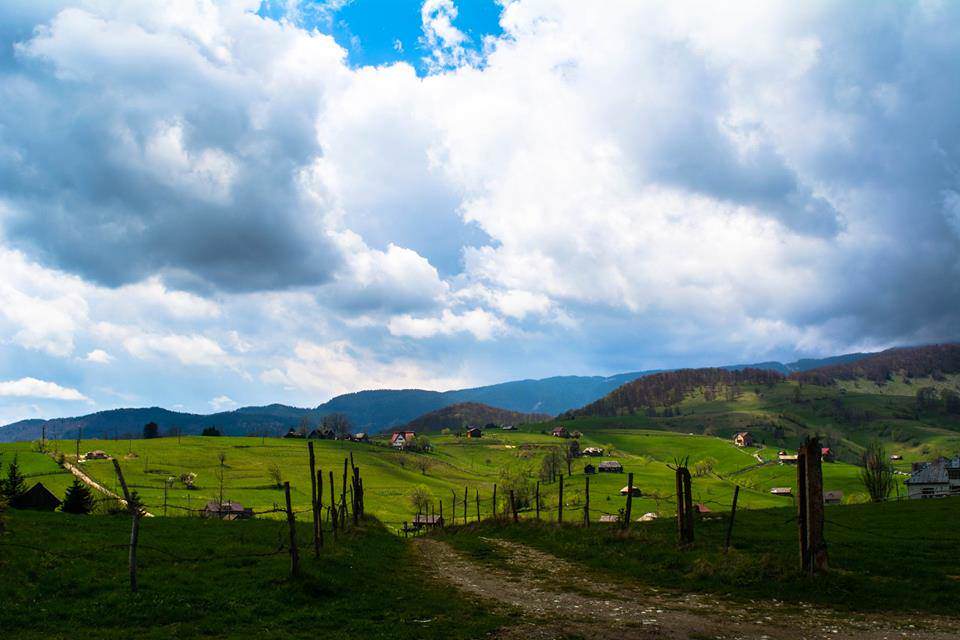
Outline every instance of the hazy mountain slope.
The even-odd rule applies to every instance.
[[[607,376],[559,376],[537,380],[527,379],[473,388],[441,392],[415,389],[399,390],[369,390],[338,396],[312,409],[292,407],[280,404],[250,407],[209,415],[181,413],[159,408],[117,409],[79,417],[48,420],[27,420],[0,427],[0,441],[26,440],[38,438],[45,423],[49,432],[72,438],[81,426],[87,435],[139,434],[145,422],[156,421],[164,433],[175,425],[187,433],[199,433],[205,426],[216,426],[228,434],[275,433],[297,425],[305,418],[315,425],[323,415],[338,412],[347,414],[356,430],[377,431],[401,426],[422,415],[458,403],[475,402],[524,413],[542,413],[556,415],[588,404],[608,394],[625,383],[659,371],[640,371]],[[806,370],[822,364],[859,359],[870,354],[851,354],[820,360],[803,360],[793,363],[766,362],[754,365],[732,365],[722,368],[732,370],[755,368],[787,373]]]

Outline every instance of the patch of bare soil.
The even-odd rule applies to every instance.
[[[935,617],[912,619],[890,615],[851,615],[806,605],[790,606],[774,601],[735,603],[699,594],[675,593],[634,584],[613,584],[585,568],[524,545],[500,539],[487,540],[505,560],[495,565],[473,561],[441,541],[421,537],[413,541],[422,558],[435,575],[471,595],[484,599],[516,618],[516,623],[499,631],[495,637],[504,640],[544,640],[586,638],[599,640],[668,639],[771,639],[800,640],[852,638],[867,640],[919,639],[926,640],[957,640],[960,620]]]

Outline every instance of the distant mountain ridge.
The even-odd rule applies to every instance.
[[[207,415],[171,411],[160,407],[115,409],[77,417],[46,420],[36,419],[24,420],[0,427],[0,441],[32,440],[39,438],[45,426],[49,437],[74,438],[82,427],[85,437],[116,437],[130,434],[137,438],[147,422],[156,422],[164,433],[177,426],[185,434],[199,434],[206,426],[216,426],[227,435],[275,434],[297,426],[305,418],[313,424],[318,423],[321,417],[333,413],[344,413],[350,418],[355,430],[373,432],[402,426],[422,415],[454,404],[474,402],[517,412],[555,415],[584,406],[601,398],[628,382],[663,370],[649,370],[617,374],[612,376],[559,376],[536,380],[529,379],[443,392],[416,389],[396,390],[367,390],[338,396],[312,409],[276,404],[248,407]],[[851,362],[872,354],[848,354],[819,360],[806,359],[791,363],[769,362],[750,365],[730,365],[720,368],[730,370],[753,368],[777,371],[785,375],[814,368],[824,363]]]

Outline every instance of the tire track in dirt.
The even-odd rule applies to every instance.
[[[801,605],[794,607],[775,601],[746,604],[729,602],[699,594],[674,593],[633,584],[615,584],[595,576],[591,570],[530,547],[500,539],[484,539],[504,560],[498,564],[475,562],[440,540],[420,537],[413,542],[425,563],[436,576],[469,594],[490,601],[516,619],[516,624],[500,630],[495,637],[501,639],[546,640],[582,637],[601,640],[627,640],[657,638],[686,640],[690,638],[811,640],[825,638],[845,638],[871,640],[915,639],[920,640],[955,640],[960,620],[931,617],[906,621],[903,616],[853,615]]]

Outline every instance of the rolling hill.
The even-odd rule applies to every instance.
[[[490,423],[498,425],[515,425],[523,423],[534,423],[549,420],[552,416],[545,414],[530,414],[517,412],[494,407],[480,403],[468,402],[448,406],[425,414],[407,423],[406,428],[416,431],[438,431],[446,428],[456,430],[468,426],[483,426]]]

